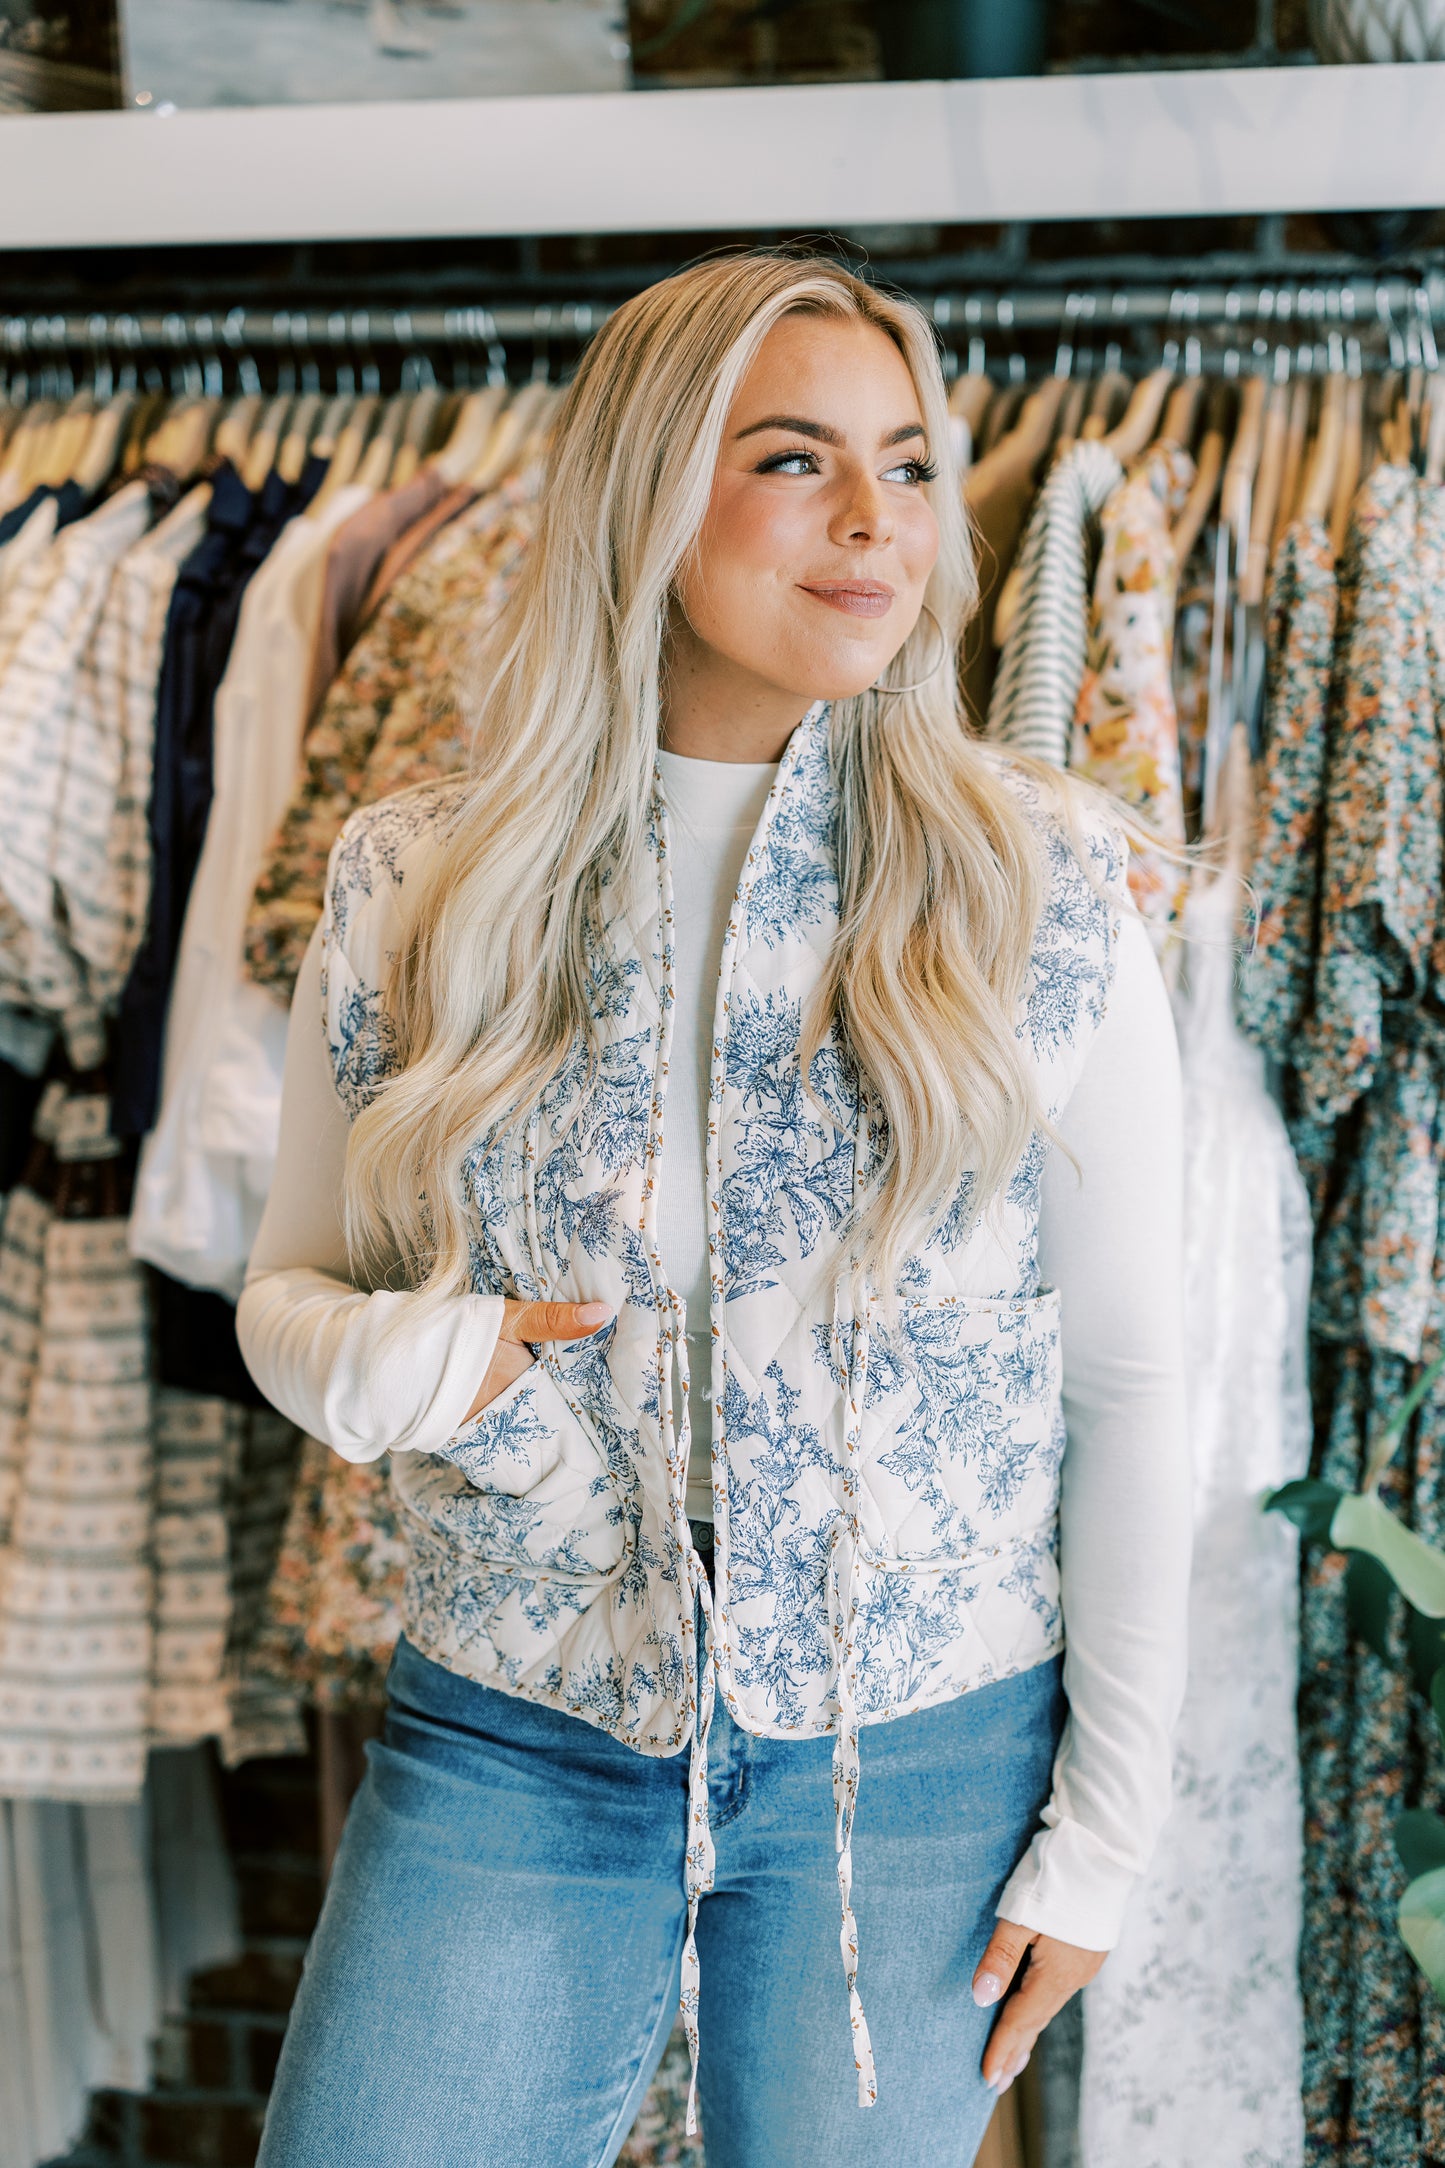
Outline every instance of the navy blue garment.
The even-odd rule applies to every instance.
[[[149,815],[152,856],[152,887],[146,935],[123,993],[113,1035],[112,1134],[138,1138],[152,1127],[158,1111],[166,1014],[187,901],[203,844],[212,796],[214,700],[228,662],[245,589],[287,520],[311,501],[325,474],[325,461],[312,460],[296,486],[272,473],[258,494],[248,490],[231,462],[222,460],[214,474],[205,535],[180,569],[170,603],[157,696],[153,774]]]
[[[11,540],[45,499],[54,497],[57,505],[57,530],[70,524],[88,510],[92,495],[77,482],[69,480],[59,486],[41,485],[31,491],[27,497],[0,518],[0,547]]]

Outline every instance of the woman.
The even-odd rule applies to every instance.
[[[334,849],[325,919],[297,986],[279,1170],[239,1314],[247,1362],[274,1402],[352,1459],[389,1452],[412,1558],[386,1731],[351,1814],[288,2037],[261,2156],[265,2168],[426,2161],[429,2168],[593,2168],[617,2157],[682,1998],[712,2168],[971,2162],[991,2109],[1051,2016],[1099,1967],[1168,1804],[1168,1731],[1181,1689],[1188,1494],[1180,1391],[1178,1078],[1168,1005],[1143,928],[1125,914],[1121,841],[1098,808],[970,741],[958,716],[952,656],[975,588],[936,355],[925,319],[822,260],[765,254],[705,262],[628,302],[589,348],[558,421],[537,548],[488,658],[471,774],[358,812]]]

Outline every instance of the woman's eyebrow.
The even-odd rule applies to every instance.
[[[834,447],[841,446],[845,441],[844,437],[826,424],[800,417],[779,415],[764,418],[737,432],[734,441],[739,441],[753,434],[768,430],[786,431],[806,436]],[[926,433],[921,423],[915,422],[901,426],[880,440],[885,447],[891,447],[914,438],[924,438]]]
[[[842,435],[823,423],[802,418],[782,415],[764,418],[737,432],[735,442],[765,430],[780,430],[808,436],[831,446],[840,446],[844,441]]]

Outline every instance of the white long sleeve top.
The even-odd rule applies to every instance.
[[[1109,1003],[1059,1127],[1079,1170],[1055,1147],[1045,1163],[1040,1234],[1040,1283],[1060,1290],[1066,1433],[1061,1506],[1061,1561],[1069,1718],[1041,1831],[999,1900],[1004,1917],[1087,1948],[1110,1948],[1169,1807],[1171,1731],[1184,1687],[1190,1496],[1183,1376],[1180,1084],[1174,1023],[1158,965],[1142,922],[1125,921]],[[286,1053],[278,1166],[237,1314],[247,1367],[275,1406],[350,1460],[439,1448],[461,1427],[495,1349],[501,1300],[467,1295],[427,1318],[409,1316],[409,1294],[358,1289],[350,1281],[340,1211],[348,1122],[334,1087],[322,1020],[319,931],[299,973]],[[728,903],[775,769],[661,756],[673,838],[677,982],[667,1152],[658,1206],[661,1244],[691,1317],[708,1315],[703,1166],[713,987]],[[710,1515],[708,1363],[694,1360],[689,1510]]]

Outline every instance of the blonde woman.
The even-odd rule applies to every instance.
[[[1044,2024],[1099,1968],[1168,1804],[1168,1733],[1181,1692],[1188,1509],[1181,1389],[1178,1085],[1172,1023],[1147,936],[1125,907],[1122,842],[1108,817],[970,739],[957,710],[953,653],[975,589],[936,356],[925,319],[822,260],[763,253],[703,263],[628,302],[588,350],[558,421],[535,556],[487,657],[470,774],[366,808],[342,832],[290,1029],[280,1167],[239,1314],[247,1362],[276,1405],[353,1460],[388,1452],[411,1557],[386,1730],[350,1817],[285,2047],[261,2156],[265,2168],[591,2168],[617,2158],[682,2001],[711,2168],[964,2164]]]

